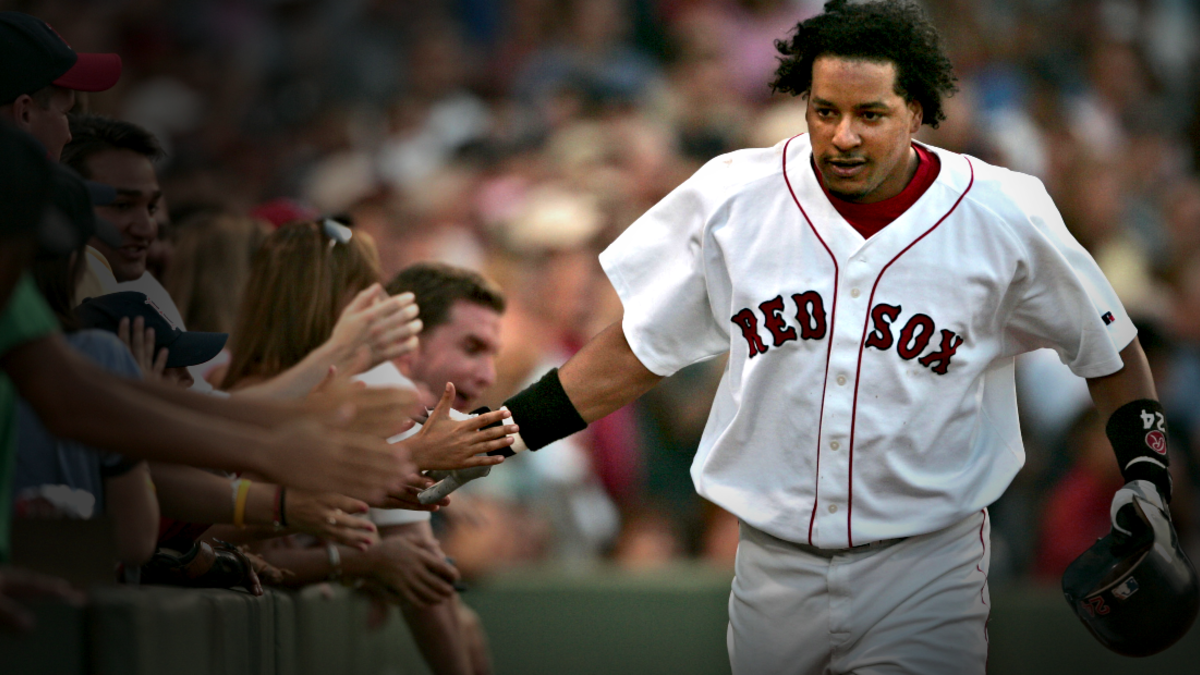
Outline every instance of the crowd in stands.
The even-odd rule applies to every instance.
[[[503,412],[459,416],[501,402],[563,361],[622,311],[595,258],[609,241],[706,161],[740,147],[769,146],[805,130],[804,101],[770,91],[775,41],[821,8],[816,0],[117,1],[24,0],[2,18],[3,232],[0,405],[0,434],[0,506],[0,563],[6,560],[11,519],[106,518],[114,525],[113,576],[127,583],[211,584],[261,592],[261,584],[347,583],[400,608],[434,672],[487,672],[482,629],[454,586],[521,565],[548,561],[585,568],[603,561],[640,571],[691,558],[732,569],[737,520],[694,495],[688,469],[724,365],[720,359],[686,368],[634,404],[535,454],[485,455],[511,443]],[[1186,0],[928,0],[922,3],[946,37],[960,82],[939,129],[924,128],[919,140],[1037,176],[1045,183],[1073,234],[1091,251],[1136,321],[1173,431],[1174,516],[1187,546],[1200,553],[1200,74],[1200,10]],[[1024,356],[1018,367],[1027,466],[993,512],[993,577],[1056,581],[1067,563],[1107,530],[1109,497],[1122,481],[1083,383],[1047,352]],[[71,588],[8,566],[0,574],[0,615],[17,624],[29,618],[5,598],[28,586],[72,597]],[[444,501],[424,506],[417,497],[436,471],[493,467]],[[14,126],[38,139],[41,157],[9,130]]]

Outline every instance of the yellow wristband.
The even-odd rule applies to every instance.
[[[245,479],[239,479],[237,487],[236,499],[234,512],[233,523],[237,528],[244,528],[245,511],[248,493],[252,481]]]

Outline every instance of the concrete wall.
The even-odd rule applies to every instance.
[[[369,627],[369,603],[340,587],[330,594],[315,586],[296,593],[272,591],[260,599],[235,591],[160,588],[98,588],[86,608],[38,604],[39,630],[27,637],[0,634],[0,674],[140,674],[425,675],[427,671],[394,608],[377,626]],[[678,568],[662,573],[637,576],[601,571],[580,575],[547,570],[522,570],[466,592],[463,598],[480,613],[488,632],[498,675],[599,674],[729,675],[724,639],[729,576],[697,568]],[[1109,654],[1093,641],[1054,589],[998,588],[994,589],[989,670],[992,675],[1040,674],[1195,675],[1200,672],[1200,632],[1195,630],[1167,653],[1139,661]]]

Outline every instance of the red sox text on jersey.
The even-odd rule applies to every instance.
[[[793,340],[824,340],[827,333],[827,320],[822,297],[816,290],[791,295],[797,328],[790,325],[783,316],[785,305],[782,294],[759,304],[758,309],[763,317],[763,326],[769,333],[773,341],[771,346],[778,348]],[[926,350],[937,330],[934,321],[930,316],[920,313],[913,314],[899,331],[899,341],[893,335],[893,326],[902,313],[902,306],[879,303],[871,311],[872,330],[865,343],[865,347],[888,351],[894,345],[898,356],[908,361],[916,358]],[[946,374],[953,359],[964,339],[952,330],[942,329],[939,346],[917,360],[919,364],[940,375]],[[767,352],[770,347],[764,342],[759,330],[759,316],[749,307],[742,309],[731,317],[731,321],[739,327],[748,346],[749,359]]]

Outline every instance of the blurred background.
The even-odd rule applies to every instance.
[[[80,52],[119,52],[125,69],[117,88],[85,98],[83,107],[140,124],[158,136],[168,152],[158,168],[167,204],[151,269],[158,274],[172,266],[173,244],[193,221],[212,211],[250,212],[286,198],[324,213],[346,214],[377,242],[386,278],[416,260],[438,259],[486,272],[509,294],[497,381],[486,397],[493,406],[571,353],[620,314],[620,305],[595,260],[598,252],[644,211],[710,158],[736,148],[768,146],[804,130],[803,101],[771,93],[775,41],[822,6],[812,0],[10,0],[0,4],[44,18]],[[943,33],[960,80],[941,129],[923,129],[920,140],[1035,175],[1045,182],[1073,233],[1094,255],[1140,328],[1173,433],[1176,521],[1190,551],[1200,552],[1197,512],[1200,368],[1200,5],[1192,0],[927,0],[922,3]],[[436,525],[444,547],[474,584],[532,563],[586,571],[601,563],[643,572],[689,560],[730,572],[737,541],[736,520],[694,495],[688,470],[723,363],[691,366],[642,399],[553,450],[520,457],[465,489]],[[1064,566],[1107,529],[1109,498],[1122,481],[1084,387],[1050,352],[1024,357],[1018,372],[1028,464],[994,510],[992,582],[1055,585]]]

